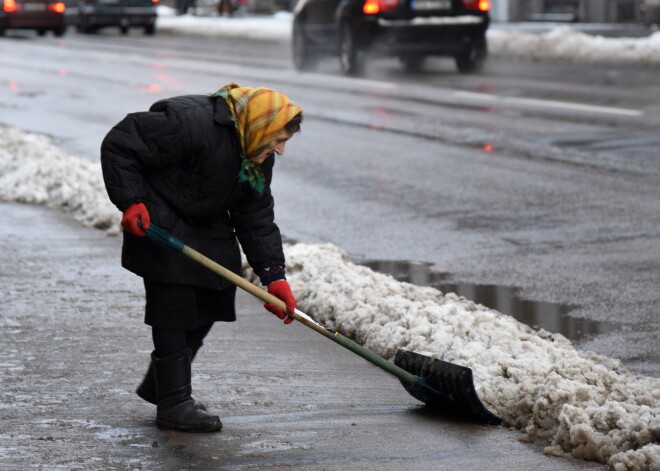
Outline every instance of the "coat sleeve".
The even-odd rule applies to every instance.
[[[263,284],[284,278],[284,272],[285,260],[283,252],[281,235],[278,227],[274,221],[274,200],[271,192],[270,185],[272,178],[272,169],[275,158],[271,156],[262,166],[266,179],[266,186],[261,196],[252,190],[249,196],[229,212],[238,238],[249,264],[261,279]]]
[[[140,112],[129,114],[107,133],[101,146],[101,161],[104,180],[110,200],[122,211],[132,204],[145,201],[147,191],[143,174],[173,165],[188,155],[192,146],[190,128],[187,120],[183,119],[179,114],[168,108],[161,111]]]

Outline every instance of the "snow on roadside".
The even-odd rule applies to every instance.
[[[108,229],[110,234],[119,234],[120,213],[110,202],[106,195],[100,164],[66,153],[53,144],[47,136],[24,132],[18,129],[0,125],[0,200],[43,205],[72,212],[76,220],[87,226]]]
[[[472,368],[479,398],[508,425],[524,430],[529,440],[545,444],[544,453],[607,463],[614,471],[637,470],[657,471],[660,467],[660,379],[633,375],[618,361],[590,352],[578,352],[565,337],[542,330],[537,331],[508,316],[450,293],[444,295],[436,289],[403,283],[355,264],[337,246],[297,244],[286,248],[288,278],[297,294],[301,309],[390,360],[399,347]]]
[[[174,16],[159,9],[159,15],[157,19],[157,25],[158,31],[173,32],[201,36],[232,38],[268,41],[285,41],[290,39],[291,21],[292,17],[291,13],[281,12],[271,16],[230,17],[214,16],[198,16],[188,15]]]
[[[483,402],[508,425],[525,431],[528,439],[546,445],[545,453],[607,463],[615,471],[656,471],[660,469],[660,379],[633,375],[616,360],[588,352],[577,351],[565,337],[542,330],[537,331],[505,315],[452,294],[443,294],[435,289],[403,283],[354,263],[335,245],[294,244],[286,247],[288,273],[302,309],[388,359],[400,347],[472,368],[478,393]],[[0,126],[0,200],[39,204],[70,211],[81,224],[107,229],[114,234],[119,233],[119,213],[107,199],[99,164],[61,151],[47,137]]]
[[[565,26],[556,28],[544,33],[534,33],[519,31],[512,31],[490,30],[488,35],[489,47],[492,54],[503,57],[527,59],[542,61],[565,61],[574,63],[595,64],[607,64],[649,66],[660,66],[660,32],[655,33],[648,37],[640,38],[609,38],[597,35],[590,35]]]

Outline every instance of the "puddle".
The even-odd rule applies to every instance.
[[[559,333],[574,341],[580,340],[613,330],[617,327],[616,324],[595,321],[582,318],[571,317],[567,314],[573,309],[568,305],[524,300],[519,297],[517,288],[497,285],[480,285],[468,283],[447,283],[448,275],[431,271],[428,264],[400,261],[368,261],[361,263],[377,272],[392,275],[395,279],[421,286],[431,286],[439,289],[445,293],[453,292],[470,300],[511,316],[520,321],[536,329],[542,328],[550,332]]]

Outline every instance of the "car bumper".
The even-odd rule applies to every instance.
[[[50,12],[44,12],[37,14],[29,12],[22,12],[20,13],[12,13],[0,18],[0,25],[6,28],[19,29],[47,29],[60,28],[65,26],[64,15],[60,13]]]
[[[477,44],[483,44],[489,21],[487,17],[466,15],[467,16],[417,18],[410,20],[390,20],[379,18],[370,25],[372,32],[367,36],[372,38],[369,44],[369,49],[375,52],[385,53],[389,55],[399,55],[405,53],[418,53],[428,55],[454,55],[471,48]]]
[[[84,17],[86,24],[94,26],[149,26],[155,24],[157,16],[152,8],[139,9],[137,8],[129,11],[126,9],[114,9],[100,10],[89,9],[81,11],[81,21]]]

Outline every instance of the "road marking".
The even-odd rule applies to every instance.
[[[543,107],[556,108],[605,114],[612,114],[626,116],[644,116],[643,110],[637,110],[622,108],[598,106],[551,100],[511,97],[503,97],[491,94],[459,91],[452,94],[457,97],[487,101],[497,101],[503,103],[538,106]]]

